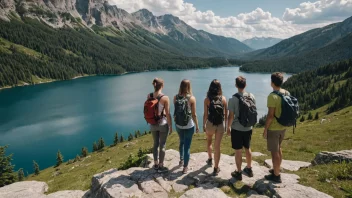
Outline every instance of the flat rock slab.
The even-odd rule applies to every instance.
[[[25,181],[21,182],[17,182],[7,186],[0,188],[0,197],[3,198],[20,198],[24,197],[29,198],[36,198],[47,197],[43,194],[48,191],[48,186],[45,182],[29,181]]]
[[[217,188],[209,189],[197,188],[195,188],[188,191],[179,198],[201,198],[199,197],[206,198],[228,198],[228,197],[224,192]]]
[[[252,156],[255,157],[263,156],[267,156],[268,155],[258,152],[252,152]]]
[[[307,162],[298,161],[284,160],[283,160],[281,165],[281,169],[282,168],[286,170],[293,171],[297,171],[302,168],[305,168],[311,166],[311,163]],[[271,159],[267,159],[266,161],[265,159],[265,165],[270,168],[274,167],[272,165],[272,161]]]
[[[331,152],[326,152],[328,151],[321,152],[318,154],[317,154],[315,158],[312,162],[313,165],[326,164],[330,163],[334,163],[348,162],[346,163],[352,162],[352,150],[341,150],[343,151]]]
[[[312,197],[321,198],[332,198],[332,196],[326,194],[316,190],[316,189],[309,187],[304,186],[297,184],[293,184],[295,185],[288,186],[285,188],[277,188],[276,191],[282,198],[314,198]]]
[[[64,191],[60,191],[47,195],[47,198],[80,198],[85,197],[86,192],[84,191],[79,190],[75,190],[69,191],[71,190],[68,190]]]

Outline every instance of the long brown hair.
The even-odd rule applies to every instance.
[[[154,91],[157,92],[158,91],[163,87],[164,83],[163,79],[159,78],[155,78],[152,83],[154,87]]]
[[[219,80],[215,79],[210,83],[209,89],[207,93],[207,97],[209,98],[213,98],[217,96],[222,96],[222,90],[221,85]]]
[[[183,80],[182,80],[180,85],[179,92],[178,94],[181,95],[193,95],[192,92],[191,84],[190,80],[186,79],[185,79]]]

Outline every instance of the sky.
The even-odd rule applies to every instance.
[[[300,0],[111,0],[111,4],[115,4],[118,7],[124,9],[129,12],[134,12],[140,9],[145,8],[151,11],[155,15],[171,14],[178,17],[193,27],[200,30],[204,30],[211,33],[243,40],[255,37],[263,37],[288,38],[314,28],[322,27],[329,24],[342,21],[347,18],[352,16],[352,0],[314,0],[310,1]]]

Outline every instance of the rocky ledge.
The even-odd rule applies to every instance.
[[[235,170],[234,157],[227,155],[221,155],[220,167],[221,171],[217,177],[212,175],[213,168],[206,165],[207,155],[205,152],[192,154],[189,167],[190,169],[188,174],[182,174],[182,168],[179,164],[179,153],[174,150],[167,150],[165,161],[165,166],[169,168],[169,172],[161,174],[152,169],[152,156],[148,155],[142,167],[137,167],[126,170],[122,170],[112,169],[96,175],[92,179],[92,185],[90,191],[86,192],[80,191],[62,191],[47,195],[44,195],[47,189],[47,185],[42,182],[34,182],[23,185],[27,182],[21,182],[10,185],[0,189],[0,196],[5,198],[10,197],[36,197],[69,197],[73,198],[84,197],[114,198],[121,197],[140,197],[145,198],[160,197],[171,197],[194,198],[203,197],[207,198],[222,197],[229,197],[224,192],[232,188],[237,181],[231,177],[231,172]],[[299,175],[282,173],[282,177],[283,183],[279,184],[270,182],[263,179],[269,170],[267,167],[259,165],[257,162],[253,162],[252,167],[255,176],[251,178],[244,175],[242,182],[247,190],[247,196],[252,198],[259,197],[310,197],[329,198],[332,197],[307,186],[298,185]]]

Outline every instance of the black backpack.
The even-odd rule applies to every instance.
[[[188,102],[190,98],[190,97],[188,94],[186,97],[178,95],[176,95],[175,106],[174,113],[175,123],[180,126],[186,126],[191,118],[191,110],[189,107]]]
[[[240,94],[236,93],[237,94],[233,95],[239,99],[239,114],[238,119],[241,125],[245,127],[250,127],[254,126],[257,122],[257,109],[254,101],[252,97],[250,97],[250,94],[242,96]]]
[[[289,127],[291,126],[295,127],[296,125],[296,121],[298,117],[299,113],[299,107],[298,100],[294,97],[289,95],[283,94],[278,91],[275,91],[271,93],[273,93],[281,97],[281,103],[282,109],[281,114],[279,118],[275,116],[275,117],[279,124]]]
[[[222,102],[222,96],[218,97],[218,96],[211,99],[209,97],[210,103],[208,110],[208,120],[214,125],[218,125],[223,124],[224,118],[224,106]]]

